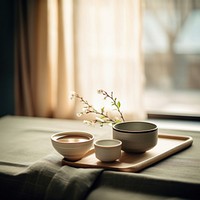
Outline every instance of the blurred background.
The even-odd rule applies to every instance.
[[[8,114],[14,114],[14,23],[14,1],[12,0],[3,0],[1,1],[0,12],[0,93],[1,97],[0,98],[0,116],[2,116]]]
[[[173,0],[168,1],[160,0],[143,0],[143,48],[145,65],[146,83],[146,93],[145,102],[148,112],[189,115],[200,115],[200,0]]]
[[[142,25],[143,30],[142,37],[142,47],[144,60],[146,80],[145,87],[145,107],[148,113],[161,114],[166,114],[189,116],[200,116],[200,1],[198,0],[151,0],[142,0],[142,8],[143,12]],[[14,99],[14,31],[15,23],[14,12],[15,10],[13,0],[2,0],[0,10],[0,42],[0,65],[1,69],[0,74],[0,115],[15,114]]]

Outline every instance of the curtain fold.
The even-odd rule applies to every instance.
[[[32,12],[29,12],[28,5],[26,1],[18,1],[20,2],[15,2],[16,14],[16,24],[15,28],[16,32],[15,37],[15,91],[16,100],[15,98],[16,106],[15,104],[16,110],[16,114],[23,114],[23,113],[29,116],[33,115],[33,104],[31,86],[31,67],[27,67],[27,66],[31,66],[30,55],[31,44],[29,38],[30,33],[28,23],[29,23],[28,18],[31,20],[33,18],[28,16],[28,15],[32,16]]]
[[[74,88],[74,49],[73,26],[73,0],[67,0],[69,1],[61,0],[63,1],[58,1],[58,57],[57,72],[58,70],[57,79],[57,97],[55,113],[55,117],[57,117],[68,118],[73,116],[74,109],[73,108],[73,102],[69,100],[69,95]]]
[[[19,1],[16,1],[16,76],[15,80],[16,92],[16,115],[23,115],[44,117],[73,118],[80,108],[80,104],[70,100],[69,95],[74,90],[87,99],[95,106],[99,106],[99,100],[96,94],[97,89],[104,89],[109,92],[113,91],[122,104],[122,109],[126,115],[126,119],[141,119],[145,118],[145,112],[143,104],[143,97],[144,77],[141,47],[141,0],[75,0],[39,0]]]
[[[67,42],[69,41],[73,41],[72,34],[73,29],[72,25],[66,35],[65,18],[69,22],[69,26],[72,24],[71,19],[72,21],[73,8],[68,1],[67,7],[69,12],[66,14],[63,10],[64,1],[50,0],[30,0],[28,1],[17,1],[16,12],[16,74],[15,82],[16,84],[16,114],[19,115],[46,117],[71,118],[73,115],[73,102],[68,97],[70,91],[74,90],[74,85],[73,81],[74,74],[73,70],[74,66],[73,61],[73,46]]]

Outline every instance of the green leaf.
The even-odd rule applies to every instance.
[[[122,120],[118,119],[113,122],[117,123],[122,122]]]
[[[117,103],[117,107],[120,108],[121,104],[119,100]]]

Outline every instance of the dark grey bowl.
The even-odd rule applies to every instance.
[[[122,148],[125,152],[136,153],[143,153],[153,148],[157,143],[158,134],[158,130],[157,125],[152,123],[141,121],[130,121],[128,122],[123,122],[113,125],[113,139],[117,139],[122,141]]]

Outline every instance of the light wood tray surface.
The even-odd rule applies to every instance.
[[[172,135],[166,134],[159,134],[158,137],[158,142],[156,146],[150,150],[144,153],[140,154],[133,154],[122,152],[121,158],[113,162],[108,163],[104,163],[98,160],[95,156],[94,149],[91,149],[81,160],[74,162],[63,159],[62,162],[63,165],[67,165],[75,167],[88,168],[102,168],[121,171],[130,172],[137,172],[149,166],[182,150],[192,145],[193,139],[189,136]]]

